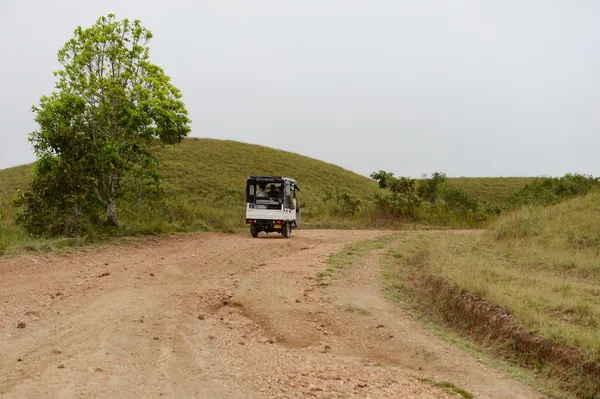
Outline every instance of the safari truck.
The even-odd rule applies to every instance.
[[[257,237],[261,231],[266,233],[277,232],[283,235],[284,238],[288,238],[292,235],[292,231],[300,225],[300,204],[298,201],[298,193],[300,190],[295,179],[277,176],[251,176],[247,178],[246,193],[246,224],[250,224],[250,230],[252,237]]]

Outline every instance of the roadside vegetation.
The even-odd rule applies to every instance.
[[[328,257],[325,263],[328,267],[324,271],[317,273],[316,280],[320,285],[329,285],[336,279],[341,278],[360,262],[366,253],[387,247],[386,246],[402,237],[405,233],[393,233],[370,240],[358,241],[347,246],[340,251]]]
[[[565,176],[557,178],[551,178],[547,177],[534,179],[522,188],[513,192],[506,202],[506,207],[510,209],[516,209],[523,206],[544,206],[557,204],[568,199],[582,196],[600,189],[600,178],[594,177],[589,175],[575,174],[566,174]]]
[[[420,378],[419,380],[426,383],[430,384],[433,386],[440,388],[445,392],[451,395],[457,395],[462,398],[467,399],[471,399],[474,397],[473,394],[459,387],[455,384],[451,382],[445,381],[436,381],[430,378]]]
[[[453,328],[487,347],[490,351],[556,382],[562,389],[582,398],[597,398],[600,391],[600,215],[600,193],[593,193],[555,205],[522,208],[504,215],[483,234],[455,234],[421,233],[387,254],[384,271],[385,290],[391,299],[413,304],[424,314],[438,322]]]

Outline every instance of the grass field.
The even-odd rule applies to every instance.
[[[600,388],[600,192],[544,208],[526,208],[503,216],[484,234],[450,234],[430,233],[406,242],[404,246],[389,254],[393,266],[387,269],[386,280],[395,282],[386,286],[390,294],[401,299],[416,295],[429,298],[421,304],[444,316],[445,321],[488,343],[504,353],[519,353],[524,363],[561,379],[564,387],[582,397],[595,397],[589,395]]]
[[[502,206],[516,190],[520,189],[535,179],[531,177],[489,177],[485,178],[463,177],[458,178],[449,178],[448,182],[450,185],[463,190],[467,195],[476,200],[481,200],[493,205]]]

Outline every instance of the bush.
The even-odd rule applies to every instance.
[[[380,210],[394,217],[408,220],[438,224],[463,225],[469,226],[485,222],[494,216],[500,214],[500,208],[471,198],[462,190],[448,185],[446,174],[437,172],[428,177],[425,175],[419,180],[406,177],[395,177],[393,173],[382,171],[371,174],[372,179],[378,181],[379,187],[387,191],[376,195],[376,202]]]
[[[589,175],[575,174],[568,174],[559,178],[552,178],[548,177],[538,178],[521,189],[513,193],[508,202],[508,207],[515,208],[527,205],[535,205],[544,206],[556,204],[571,198],[584,195],[600,188],[600,179]]]
[[[362,205],[362,201],[357,197],[347,193],[348,192],[340,192],[336,186],[333,192],[329,191],[325,191],[325,194],[323,198],[323,202],[329,205],[330,214],[334,216],[355,216],[360,213]]]
[[[401,217],[411,219],[415,219],[422,200],[418,193],[418,186],[415,179],[400,177],[390,181],[388,193],[382,194],[377,194],[375,198],[378,205],[391,214],[396,217]]]

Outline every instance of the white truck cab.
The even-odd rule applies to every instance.
[[[250,225],[250,232],[253,237],[257,237],[261,231],[268,232],[278,232],[288,239],[292,234],[292,230],[300,225],[300,205],[298,201],[298,193],[300,190],[295,179],[277,176],[251,176],[247,178],[246,193],[246,223]]]

